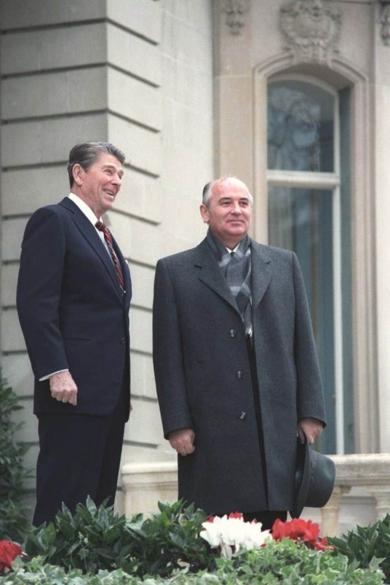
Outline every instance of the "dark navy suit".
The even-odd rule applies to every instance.
[[[94,226],[75,204],[67,197],[58,204],[44,207],[35,212],[27,224],[23,241],[17,295],[18,313],[35,377],[34,410],[39,419],[40,445],[37,472],[37,507],[34,519],[35,524],[51,519],[63,500],[71,509],[89,494],[99,503],[106,496],[113,502],[112,485],[108,488],[106,483],[116,484],[117,471],[110,469],[108,475],[115,474],[115,480],[108,481],[104,466],[119,467],[124,423],[128,418],[130,397],[129,330],[128,314],[131,296],[131,283],[129,269],[115,241],[114,246],[124,274],[125,293],[120,288],[111,259]],[[63,403],[51,398],[48,381],[38,381],[45,375],[68,368],[78,388],[78,406]]]

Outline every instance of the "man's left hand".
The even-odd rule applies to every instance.
[[[309,444],[313,443],[321,433],[323,429],[323,424],[319,420],[310,418],[304,418],[299,421],[298,426],[298,433],[300,438],[303,443],[306,438]]]

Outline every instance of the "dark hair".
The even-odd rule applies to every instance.
[[[90,166],[94,164],[100,153],[107,153],[113,155],[122,165],[126,159],[124,153],[112,144],[108,142],[85,142],[77,144],[70,150],[67,168],[70,186],[72,188],[74,182],[73,173],[73,168],[75,164],[79,164],[86,171]]]

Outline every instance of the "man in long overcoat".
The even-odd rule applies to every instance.
[[[326,425],[318,361],[301,270],[294,252],[258,244],[248,236],[253,200],[246,185],[235,177],[224,177],[211,182],[204,189],[200,215],[209,227],[207,236],[196,248],[159,260],[156,270],[154,306],[154,364],[157,389],[165,436],[178,454],[179,472],[179,496],[213,514],[242,511],[247,519],[255,518],[269,528],[277,517],[285,519],[294,502],[294,478],[298,435],[312,443]]]

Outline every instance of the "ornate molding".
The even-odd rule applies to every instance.
[[[390,5],[388,2],[387,4],[381,3],[380,12],[381,35],[384,45],[390,46]]]
[[[293,53],[295,63],[325,63],[330,65],[333,53],[338,51],[338,44],[342,23],[341,10],[333,5],[327,0],[296,0],[280,10],[280,25],[287,41],[286,49]]]
[[[222,12],[226,14],[226,23],[229,28],[232,35],[240,35],[245,24],[245,16],[249,9],[249,0],[222,0]]]

